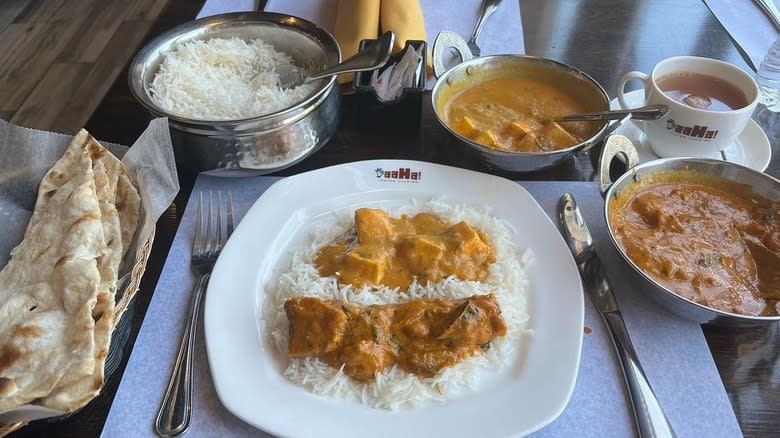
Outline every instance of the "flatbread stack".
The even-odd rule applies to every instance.
[[[41,180],[34,210],[22,242],[12,250],[10,260],[0,273],[0,412],[30,403],[68,412],[78,409],[98,394],[104,382],[104,365],[108,352],[112,331],[119,266],[132,240],[139,220],[140,198],[120,161],[84,130],[75,136],[62,157]]]

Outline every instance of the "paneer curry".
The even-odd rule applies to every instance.
[[[439,281],[450,276],[465,280],[484,280],[487,276],[490,264],[495,261],[495,252],[488,238],[480,231],[465,222],[452,224],[431,213],[420,213],[413,216],[403,215],[399,218],[390,217],[384,210],[362,208],[355,211],[355,228],[346,235],[320,250],[315,257],[315,264],[322,276],[336,275],[340,283],[357,285],[380,285],[407,290],[413,281],[423,284]]]
[[[610,205],[609,216],[612,228],[618,241],[632,261],[646,273],[678,294],[709,307],[733,313],[749,315],[778,315],[780,311],[780,202],[772,201],[755,194],[749,186],[708,178],[700,181],[686,173],[669,172],[662,180],[638,184],[637,188],[618,195],[617,201]]]
[[[489,348],[491,340],[506,334],[507,330],[495,295],[474,295],[462,300],[416,299],[406,303],[360,307],[341,302],[325,300],[314,297],[300,297],[287,300],[284,306],[289,323],[289,356],[294,357],[316,356],[337,370],[342,367],[345,374],[359,381],[368,381],[388,366],[397,363],[403,370],[424,377],[432,377],[442,369]]]
[[[561,89],[533,78],[516,77],[491,79],[466,87],[448,100],[444,111],[446,124],[457,133],[487,147],[509,152],[546,152],[574,146],[593,136],[602,125],[598,122],[564,122],[558,123],[552,120],[563,115],[587,112],[589,108]]]

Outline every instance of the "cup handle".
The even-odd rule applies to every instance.
[[[647,104],[647,99],[649,87],[649,76],[643,72],[635,71],[630,71],[622,76],[618,84],[617,95],[618,101],[622,109],[630,109],[625,100],[625,85],[632,80],[639,80],[643,82],[645,93],[645,100],[644,104]]]

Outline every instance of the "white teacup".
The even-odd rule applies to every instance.
[[[662,60],[655,66],[650,75],[636,71],[625,73],[619,83],[617,93],[618,101],[623,109],[628,109],[624,94],[625,84],[634,79],[644,82],[645,105],[662,104],[669,106],[670,112],[662,119],[640,122],[648,144],[659,157],[711,157],[734,143],[739,135],[747,125],[757,105],[759,92],[756,82],[748,73],[731,64],[713,59],[689,56],[679,56]],[[706,75],[724,80],[741,91],[746,99],[746,105],[738,108],[725,111],[718,111],[694,108],[678,101],[666,94],[659,88],[658,79],[671,74]]]

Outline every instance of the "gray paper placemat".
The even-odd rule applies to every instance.
[[[555,209],[559,196],[567,191],[575,195],[591,230],[609,278],[615,290],[632,339],[650,381],[679,437],[729,437],[742,436],[737,421],[699,325],[671,315],[648,299],[640,277],[631,271],[609,242],[603,217],[603,203],[595,183],[547,182],[520,182],[551,217],[555,217]],[[196,201],[193,196],[188,205],[172,246],[103,431],[105,437],[132,436],[154,436],[153,423],[174,362],[194,280],[189,268],[190,251]],[[534,435],[542,437],[624,437],[633,435],[633,424],[621,373],[606,330],[587,297],[585,303],[585,333],[579,375],[571,401],[558,419]],[[268,436],[234,416],[222,406],[215,392],[208,366],[201,326],[197,340],[195,360],[195,392],[192,423],[187,437],[244,436]],[[239,219],[260,195],[279,178],[271,177],[224,179],[200,175],[192,192],[215,190],[231,190]],[[273,394],[258,394],[257,397],[273,397]],[[301,412],[301,421],[306,421],[306,413]]]

